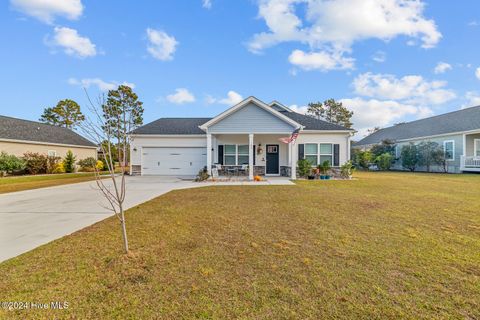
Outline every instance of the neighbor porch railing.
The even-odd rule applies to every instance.
[[[467,156],[461,156],[461,165],[462,169],[466,169],[471,168],[480,169],[480,159],[479,157]]]

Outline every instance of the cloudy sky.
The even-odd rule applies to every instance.
[[[355,113],[353,122],[361,137],[368,128],[406,121],[480,104],[480,3],[476,0],[449,1],[368,0],[211,0],[115,1],[111,0],[4,0],[0,12],[0,80],[2,99],[0,114],[34,120],[38,119],[44,107],[53,106],[59,99],[70,98],[85,106],[87,102],[83,87],[94,97],[122,83],[132,85],[145,105],[145,122],[162,117],[213,116],[245,97],[253,95],[267,102],[278,100],[302,113],[307,103],[332,98],[340,100]]]

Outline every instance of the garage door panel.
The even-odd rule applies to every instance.
[[[160,147],[153,148],[143,148],[142,157],[142,173],[145,175],[194,175],[198,173],[198,171],[206,165],[206,152],[205,148],[198,148],[194,147],[190,148],[174,148],[168,147],[164,148]]]

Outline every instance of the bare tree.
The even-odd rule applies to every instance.
[[[85,90],[89,103],[89,108],[91,116],[86,117],[80,128],[85,135],[96,143],[101,149],[107,171],[108,179],[104,179],[106,175],[102,175],[99,169],[95,167],[95,180],[98,188],[109,204],[105,208],[113,212],[120,222],[125,253],[129,252],[128,238],[127,235],[124,204],[126,195],[126,179],[128,152],[128,148],[130,144],[130,138],[129,133],[143,123],[137,119],[143,114],[143,109],[139,103],[140,109],[133,109],[118,102],[113,106],[104,95],[100,95],[95,102],[92,101],[86,90]],[[110,118],[106,114],[112,114],[116,114],[117,121],[112,126]],[[118,151],[119,170],[116,168],[114,159],[117,155]],[[111,90],[108,94],[109,97],[118,90]]]

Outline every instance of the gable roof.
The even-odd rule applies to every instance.
[[[296,122],[292,119],[286,116],[282,113],[276,110],[269,105],[266,104],[260,100],[253,96],[250,96],[237,104],[218,115],[200,126],[201,129],[206,130],[207,128],[234,113],[238,110],[251,103],[252,103],[265,110],[275,116],[288,123],[296,128],[302,128],[302,125]]]
[[[214,120],[223,115],[222,119],[244,106],[253,101],[261,105],[261,107],[270,112],[289,123],[296,124],[293,126],[307,130],[334,131],[353,131],[353,129],[349,129],[340,125],[334,124],[305,115],[297,113],[280,103],[275,101],[267,105],[254,97],[249,97],[216,117],[212,118],[161,118],[136,129],[131,132],[134,135],[201,135],[205,134],[204,128],[208,127],[207,124],[214,124]],[[277,106],[276,110],[273,106]]]
[[[427,118],[405,123],[382,129],[366,137],[355,144],[357,146],[369,145],[379,143],[383,140],[388,139],[396,141],[447,134],[475,130],[480,130],[480,106],[476,106]]]
[[[205,132],[199,128],[203,124],[207,122],[213,118],[161,118],[136,129],[132,131],[132,134],[139,134],[162,135],[174,135],[205,134]]]
[[[67,128],[50,125],[43,123],[4,116],[0,116],[0,139],[28,141],[30,142],[58,144],[89,147],[96,147],[96,145],[73,131]]]

